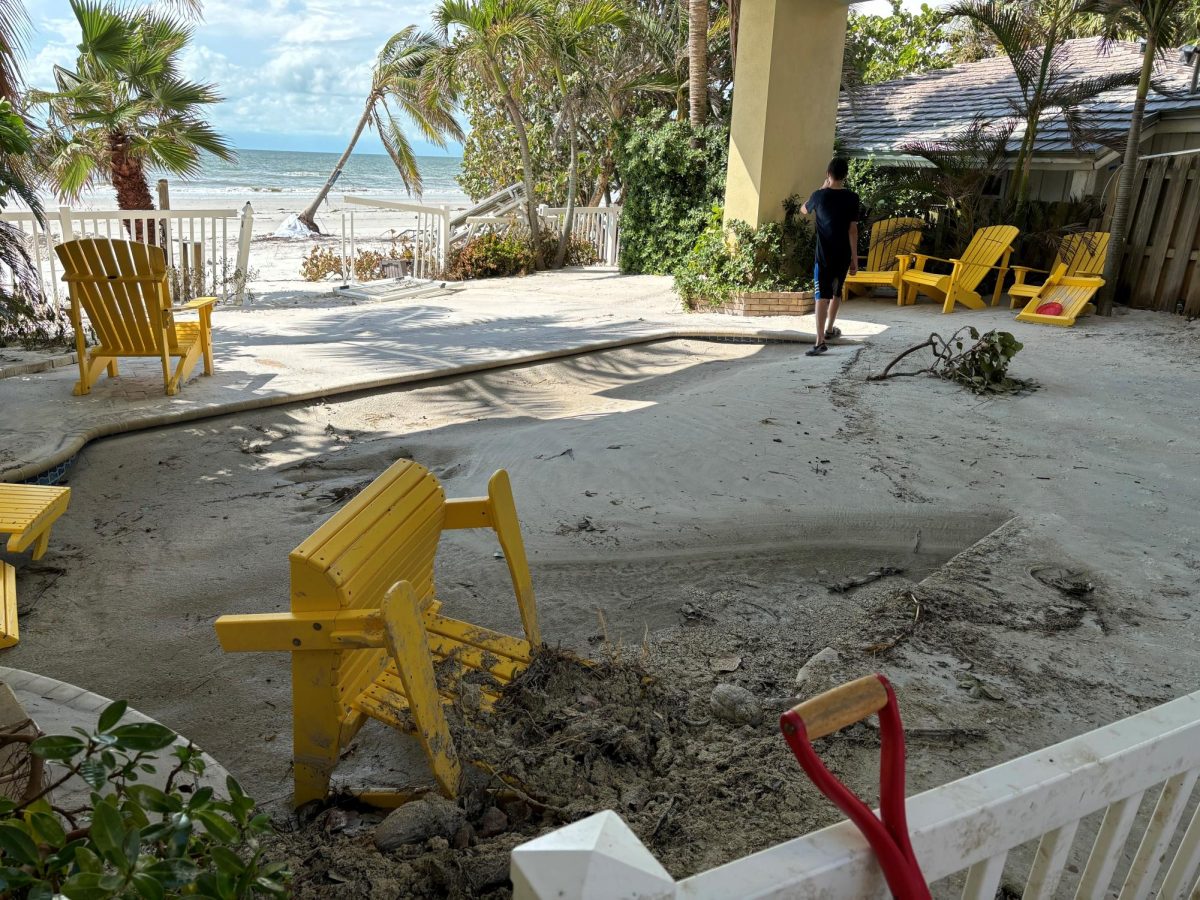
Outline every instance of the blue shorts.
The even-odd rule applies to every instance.
[[[840,298],[850,264],[849,259],[843,262],[825,263],[817,262],[814,267],[814,282],[816,289],[815,297],[819,300],[828,300]]]

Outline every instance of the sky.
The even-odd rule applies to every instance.
[[[372,59],[389,36],[410,23],[429,28],[432,2],[405,0],[204,0],[204,16],[182,61],[185,74],[193,80],[216,83],[226,100],[211,110],[212,124],[238,148],[323,151],[340,152],[358,120],[369,84]],[[80,35],[67,0],[25,0],[32,26],[23,70],[28,84],[50,88],[54,65],[72,65]],[[461,155],[457,145],[442,151],[409,134],[418,154]],[[373,134],[365,133],[355,152],[382,152],[382,146]],[[860,12],[885,13],[890,10],[885,0],[872,0],[857,6]],[[919,9],[920,0],[905,0],[905,5]]]

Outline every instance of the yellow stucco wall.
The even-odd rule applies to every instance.
[[[807,194],[819,187],[832,154],[848,8],[845,0],[742,0],[725,204],[725,220],[739,219],[754,225],[782,218],[782,201],[792,193]]]

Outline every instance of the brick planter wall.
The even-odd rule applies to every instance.
[[[815,306],[813,292],[808,291],[800,292],[748,292],[734,295],[731,300],[715,308],[715,311],[732,315],[750,316],[802,315],[812,312]]]

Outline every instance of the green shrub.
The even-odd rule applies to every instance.
[[[528,236],[514,228],[503,233],[491,232],[479,235],[451,252],[445,275],[450,280],[463,280],[528,274],[533,268],[533,255]]]
[[[288,876],[282,864],[265,861],[258,839],[271,829],[266,814],[254,814],[254,803],[231,777],[227,782],[229,800],[218,799],[210,787],[197,787],[196,780],[205,767],[202,755],[191,745],[173,748],[171,767],[163,789],[140,782],[143,775],[155,772],[155,763],[177,736],[157,723],[119,724],[127,705],[119,700],[101,711],[96,731],[41,737],[28,746],[32,754],[56,766],[44,790],[22,803],[0,798],[0,896],[17,900],[47,900],[59,896],[72,900],[100,900],[191,895],[228,900],[261,896],[286,897]],[[82,809],[65,810],[51,804],[48,791],[68,778],[80,778],[92,788],[89,800]]]
[[[620,268],[625,273],[674,274],[696,243],[707,222],[712,204],[722,202],[729,132],[722,125],[709,125],[695,132],[687,122],[667,120],[664,113],[638,120],[624,137],[617,165],[623,187],[622,202]]]
[[[724,226],[721,206],[712,207],[707,226],[675,273],[675,287],[687,309],[700,309],[717,306],[729,300],[733,293],[747,291],[797,291],[811,289],[815,248],[811,227],[799,214],[800,199],[794,196],[784,202],[784,218],[782,222],[768,222],[756,228],[737,220]]]

